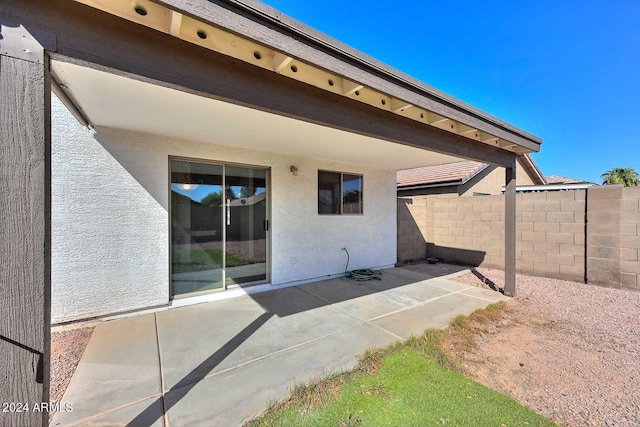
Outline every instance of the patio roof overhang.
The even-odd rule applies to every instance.
[[[258,147],[249,141],[226,140],[239,146],[398,169],[447,163],[462,159],[473,159],[508,167],[516,155],[539,150],[539,139],[421,83],[256,2],[162,1],[131,1],[59,0],[55,11],[29,16],[38,28],[55,35],[55,48],[50,50],[53,76],[92,124],[204,141],[215,121],[209,118],[181,132],[184,117],[203,117],[203,111],[224,112],[219,117],[234,116],[229,122],[260,123],[262,144]],[[171,101],[179,98],[183,108],[168,114]],[[304,146],[299,141],[302,134],[309,143]],[[328,142],[337,138],[348,143],[342,144]],[[121,91],[126,85],[135,90]],[[105,91],[106,86],[121,90]],[[204,98],[221,102],[204,102]]]
[[[286,78],[421,124],[424,133],[439,130],[458,136],[457,145],[474,142],[470,147],[489,146],[514,155],[538,151],[541,143],[540,139],[447,95],[300,23],[259,2],[230,0],[213,2],[206,1],[162,0],[117,1],[75,0],[109,14],[152,29],[180,40],[243,62]],[[478,152],[471,156],[465,150],[453,149],[464,158],[478,158]],[[344,129],[366,134],[364,130],[347,124]],[[300,114],[299,119],[314,121],[310,115]],[[264,109],[264,105],[252,104],[252,108]],[[368,129],[375,136],[390,139],[375,133],[375,129]],[[273,93],[277,97],[286,97],[287,93]],[[275,113],[291,115],[285,111],[275,109]],[[440,151],[441,147],[431,146],[432,151]],[[339,123],[332,122],[330,126],[341,127]],[[243,102],[236,98],[232,102]]]
[[[63,88],[55,91],[59,97],[66,98],[81,115],[80,120],[85,120],[100,132],[107,128],[167,136],[175,138],[225,145],[246,149],[278,153],[296,157],[311,158],[362,165],[377,168],[396,170],[422,165],[447,163],[457,161],[457,157],[405,145],[397,144],[380,139],[267,112],[186,92],[91,68],[54,60],[51,65],[56,81],[54,85]]]

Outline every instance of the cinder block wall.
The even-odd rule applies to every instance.
[[[587,249],[587,281],[600,283],[607,286],[615,286],[620,284],[621,280],[620,264],[621,244],[621,219],[622,187],[604,187],[589,189],[587,203],[588,211],[587,216],[588,220]]]
[[[619,287],[640,288],[640,188],[617,187],[595,187],[589,190],[588,197],[587,278],[589,282],[599,283],[608,286]]]
[[[521,194],[517,210],[522,214],[517,223],[517,229],[523,232],[518,236],[517,249],[518,270],[524,273],[584,282],[585,276],[585,242],[586,190]]]
[[[564,192],[532,193],[517,195],[516,234],[517,243],[516,266],[518,272],[584,281],[585,191]],[[427,223],[427,241],[433,243],[435,256],[450,262],[499,268],[504,268],[504,196],[481,196],[471,198],[427,199],[427,207],[433,209],[434,217],[431,228]]]
[[[521,273],[620,287],[640,288],[640,188],[592,187],[587,190],[517,194],[517,266],[517,271]],[[423,253],[427,256],[435,256],[447,262],[504,269],[504,196],[447,197],[415,196],[406,211],[403,223],[399,212],[398,250],[404,255],[411,253],[410,257],[399,256],[399,263],[408,258],[417,259],[418,254]],[[406,223],[411,218],[416,224]],[[420,244],[424,250],[417,250]],[[425,240],[419,242],[421,235]]]
[[[426,217],[427,213],[426,204],[426,199],[417,197],[414,201],[410,198],[398,198],[397,229],[397,248],[398,253],[397,257],[398,263],[404,263],[410,260],[422,260],[427,257],[426,248]]]
[[[504,254],[504,245],[499,242],[504,233],[504,206],[501,196],[483,196],[481,197],[428,199],[427,204],[428,209],[433,211],[433,220],[427,224],[427,238],[434,256],[450,262],[474,265],[482,265],[498,267]]]
[[[621,216],[621,245],[620,260],[621,282],[622,286],[640,289],[640,187],[634,188],[622,188]]]

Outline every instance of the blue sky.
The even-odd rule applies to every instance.
[[[187,190],[180,188],[179,184],[172,183],[171,186],[172,191],[176,192],[190,198],[195,201],[200,202],[203,198],[207,196],[213,192],[220,192],[222,187],[219,185],[195,185],[193,189]],[[234,193],[239,197],[242,186],[232,186],[231,188]],[[255,195],[265,192],[264,188],[259,187],[255,191]]]
[[[545,175],[562,175],[601,183],[600,174],[615,167],[632,167],[640,171],[640,141],[635,128],[640,121],[640,2],[630,0],[605,2],[556,0],[520,1],[412,1],[262,0],[268,5],[432,86],[543,139],[542,151],[533,157]]]

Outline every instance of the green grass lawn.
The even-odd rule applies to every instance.
[[[429,330],[424,335],[384,349],[367,351],[361,358],[358,367],[351,372],[332,376],[323,380],[295,387],[289,399],[274,405],[264,416],[251,422],[250,426],[465,426],[555,426],[555,424],[510,398],[473,381],[454,369],[451,361],[441,348],[442,330]]]
[[[174,251],[172,257],[173,266],[172,267],[172,273],[178,273],[200,271],[218,268],[222,266],[222,249],[184,249],[186,250]],[[251,264],[252,261],[241,259],[227,253],[226,256],[226,266],[229,267]]]

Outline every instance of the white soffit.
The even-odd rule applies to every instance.
[[[113,128],[244,148],[356,164],[395,170],[455,162],[458,158],[352,133],[195,95],[65,62],[52,61],[52,69],[94,126]]]

